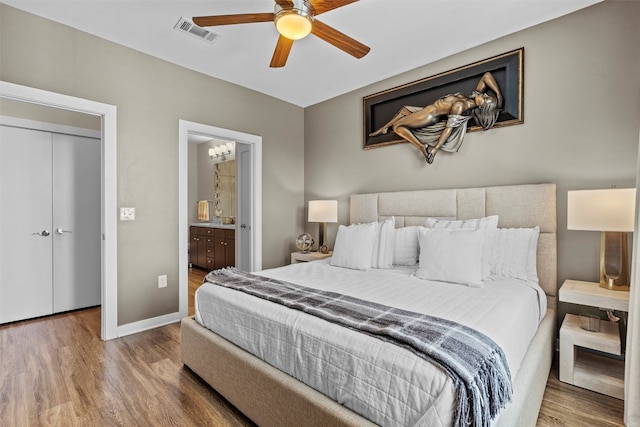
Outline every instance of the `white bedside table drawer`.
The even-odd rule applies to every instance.
[[[560,380],[570,384],[620,399],[624,399],[624,362],[596,355],[580,349],[580,347],[616,355],[621,355],[621,345],[618,324],[602,320],[600,324],[601,332],[586,331],[581,328],[579,316],[567,314],[560,329]]]
[[[608,357],[607,354],[620,356],[622,353],[619,323],[614,323],[602,320],[600,324],[600,332],[592,332],[581,329],[579,316],[567,313],[560,329],[560,380],[564,382],[624,400],[624,360]],[[629,291],[616,291],[600,288],[599,283],[570,280],[565,280],[559,291],[559,301],[599,308],[628,312],[629,308]],[[588,350],[595,350],[602,353],[596,354]]]
[[[585,330],[580,327],[580,320],[579,316],[571,314],[567,314],[562,324],[560,331],[560,340],[565,340],[575,346],[579,346],[599,351],[616,355],[621,355],[621,344],[618,324],[602,320],[600,323],[600,332],[594,332]]]
[[[301,252],[292,252],[291,255],[291,264],[303,262],[307,262],[325,259],[332,256],[332,252],[326,253],[326,254],[318,252],[309,252],[305,253]]]
[[[601,288],[598,283],[572,280],[566,280],[563,284],[559,291],[559,301],[564,302],[608,309],[628,312],[629,308],[629,291],[615,291]]]

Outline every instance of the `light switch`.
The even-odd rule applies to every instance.
[[[121,221],[130,220],[135,220],[135,208],[127,207],[121,207],[120,210],[120,219]]]
[[[167,287],[167,275],[162,275],[158,276],[158,288],[162,288]]]

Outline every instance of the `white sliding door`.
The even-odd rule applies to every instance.
[[[98,305],[101,301],[101,252],[100,155],[100,139],[58,134],[53,134],[53,202],[52,221],[54,280],[53,312],[58,312]]]
[[[51,133],[0,126],[0,323],[9,322],[48,314],[52,314],[52,223],[51,210],[52,202],[51,179],[52,170],[51,157]]]
[[[101,177],[100,140],[8,126],[0,126],[0,324],[100,304],[101,300]]]

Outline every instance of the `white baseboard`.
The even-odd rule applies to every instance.
[[[117,326],[117,336],[121,337],[160,327],[170,324],[179,322],[186,315],[179,312],[173,312],[165,315]]]

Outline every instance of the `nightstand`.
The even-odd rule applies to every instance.
[[[560,380],[580,387],[621,399],[624,399],[624,361],[610,358],[583,350],[589,349],[614,355],[621,356],[621,347],[619,325],[608,321],[600,321],[600,332],[591,332],[581,328],[579,316],[567,313],[560,329]],[[563,283],[559,291],[559,301],[588,306],[628,312],[629,306],[629,291],[612,291],[604,288],[600,288],[598,283],[568,280]]]
[[[309,252],[305,253],[301,252],[291,252],[291,265],[296,263],[313,261],[325,259],[332,256],[332,252],[327,253],[313,252]]]

